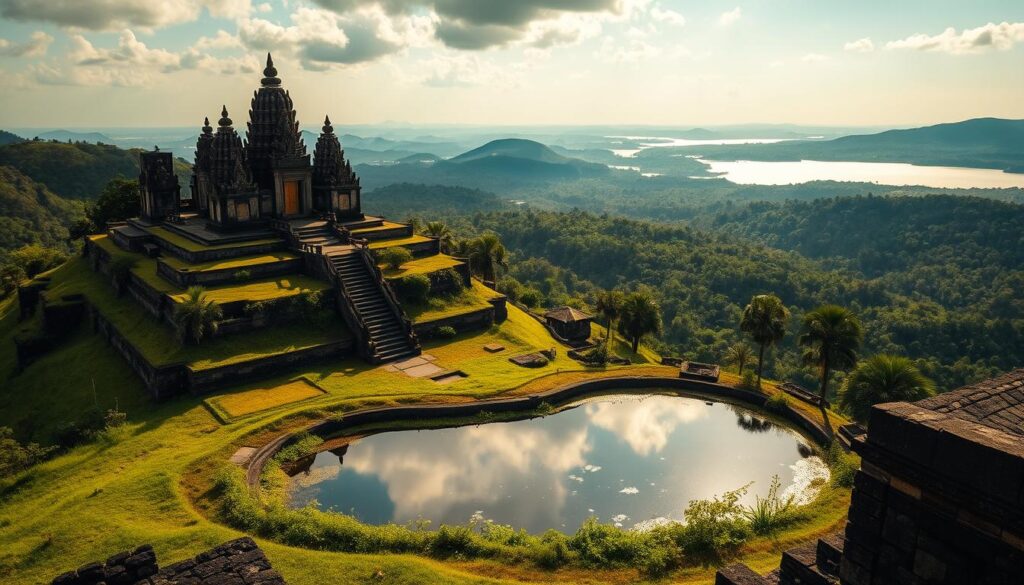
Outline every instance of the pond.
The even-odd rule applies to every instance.
[[[740,407],[670,394],[600,396],[576,403],[574,407],[542,418],[441,429],[384,432],[353,441],[350,445],[318,454],[292,478],[291,505],[299,507],[313,503],[319,508],[349,514],[369,524],[407,523],[421,519],[431,520],[431,527],[485,519],[538,533],[551,529],[572,533],[589,517],[625,528],[640,528],[669,520],[680,520],[689,500],[707,498],[750,484],[744,503],[767,493],[774,476],[778,475],[785,494],[794,494],[800,502],[809,501],[828,475],[828,469],[801,435]]]

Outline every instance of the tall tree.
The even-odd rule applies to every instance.
[[[496,234],[488,233],[473,240],[469,247],[469,261],[471,269],[486,281],[496,282],[499,269],[507,269],[507,251]]]
[[[187,298],[176,306],[172,316],[177,328],[179,336],[183,342],[190,341],[198,345],[206,337],[214,334],[218,328],[218,321],[222,316],[222,309],[216,302],[208,299],[204,288],[197,286],[192,286],[186,292]]]
[[[610,343],[612,331],[613,331],[614,321],[620,317],[625,297],[621,291],[613,290],[605,290],[598,292],[595,303],[595,310],[604,318],[607,327],[605,341],[606,346]]]
[[[631,341],[633,354],[638,351],[640,341],[643,336],[649,334],[660,334],[662,330],[662,321],[660,307],[650,292],[646,290],[639,290],[628,294],[624,297],[620,311],[619,322],[619,331]]]
[[[740,377],[742,376],[744,368],[753,358],[753,349],[746,343],[741,341],[731,345],[726,352],[724,361],[728,364],[735,364],[738,368]]]
[[[91,224],[92,233],[100,233],[105,232],[107,222],[124,220],[138,216],[140,209],[140,193],[138,181],[119,178],[115,178],[108,182],[94,203],[86,207],[86,215]]]
[[[741,331],[746,332],[759,347],[757,370],[757,386],[760,387],[762,378],[764,354],[766,349],[778,343],[783,339],[790,314],[782,302],[776,295],[755,295],[743,311],[740,326]]]
[[[839,406],[859,422],[866,424],[872,405],[888,402],[920,400],[935,394],[935,385],[908,358],[885,354],[879,354],[861,361],[851,373],[839,393]]]
[[[820,373],[820,394],[823,405],[827,398],[828,383],[832,369],[847,370],[853,367],[856,363],[863,336],[862,325],[854,313],[848,309],[835,305],[824,305],[805,314],[797,344],[804,348],[803,358],[804,364],[816,366]]]

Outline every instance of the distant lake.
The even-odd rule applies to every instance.
[[[697,159],[709,167],[709,171],[736,184],[773,185],[799,184],[814,181],[864,182],[896,186],[912,185],[939,188],[1001,188],[1024,187],[1024,174],[1007,173],[1000,170],[957,167],[923,166],[901,163],[851,162],[814,161],[809,160],[773,162],[757,161],[714,161]]]
[[[606,136],[610,139],[617,139],[619,144],[626,142],[635,144],[639,148],[615,149],[610,149],[612,153],[619,157],[628,158],[635,156],[638,152],[651,148],[704,146],[721,145],[772,144],[788,141],[812,139],[813,137],[795,139],[791,138],[750,138],[728,139],[691,139],[664,137],[636,136]]]

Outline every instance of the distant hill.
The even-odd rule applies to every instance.
[[[692,147],[688,149],[712,160],[756,160],[765,161],[810,159],[815,160],[873,162],[900,162],[929,165],[992,168],[1024,173],[1024,121],[993,118],[981,118],[964,121],[903,130],[891,130],[875,134],[847,136],[826,141],[797,141],[773,144]]]
[[[395,162],[402,164],[432,164],[439,161],[444,160],[442,157],[429,153],[416,153],[399,159]]]
[[[521,178],[545,179],[560,178],[579,178],[607,174],[608,170],[606,166],[560,155],[545,145],[531,140],[519,139],[498,139],[434,166],[449,169],[458,167],[458,171],[480,172],[496,175],[514,175]]]
[[[63,130],[54,130],[37,135],[40,140],[55,140],[63,142],[71,141],[76,142],[104,143],[109,144],[113,143],[113,139],[106,135],[98,132],[78,132]]]
[[[4,130],[0,130],[0,146],[22,142],[25,140],[22,137]]]
[[[126,150],[110,145],[45,141],[24,141],[0,147],[0,165],[13,167],[36,182],[44,184],[56,194],[67,199],[90,199],[96,197],[110,179],[120,176],[134,179],[139,174],[139,149]],[[184,194],[188,193],[190,166],[176,158],[176,170]]]
[[[13,168],[0,165],[0,253],[30,244],[40,244],[57,248],[67,248],[68,228],[76,219],[84,217],[82,203],[63,199],[51,192],[48,188]]]

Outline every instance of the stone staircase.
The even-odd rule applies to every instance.
[[[360,326],[364,330],[367,358],[373,363],[383,363],[420,354],[419,345],[393,299],[389,299],[390,291],[385,289],[386,283],[374,273],[362,256],[366,251],[356,250],[347,252],[327,254],[327,259],[339,279],[344,302],[348,304]]]
[[[715,585],[838,585],[840,581],[838,575],[844,547],[844,540],[841,533],[836,533],[814,541],[807,542],[783,552],[779,569],[767,575],[761,576],[742,564],[734,564],[722,568],[716,573]]]
[[[340,245],[342,242],[332,230],[327,222],[323,222],[311,223],[301,227],[297,227],[293,229],[293,233],[296,237],[299,243],[303,245],[324,246]]]

